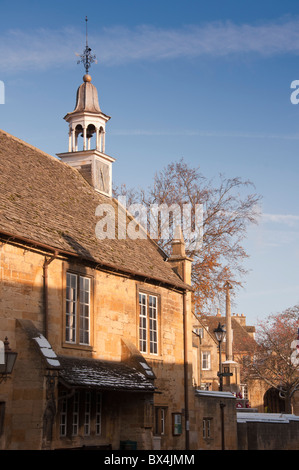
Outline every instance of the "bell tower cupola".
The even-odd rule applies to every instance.
[[[106,123],[110,120],[109,116],[103,113],[99,104],[97,88],[91,83],[92,79],[89,73],[89,69],[95,60],[95,56],[91,54],[91,50],[88,45],[87,26],[87,17],[86,19],[86,48],[77,63],[84,63],[85,71],[82,82],[77,91],[76,102],[74,110],[68,113],[64,118],[69,125],[69,137],[68,152],[57,154],[60,159],[78,170],[91,185],[98,191],[106,195],[111,197],[112,193],[112,163],[116,160],[106,154]]]

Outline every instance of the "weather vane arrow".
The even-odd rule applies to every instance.
[[[90,68],[92,63],[97,63],[96,56],[92,54],[91,53],[91,49],[88,44],[88,31],[87,24],[88,20],[87,15],[85,19],[86,23],[86,46],[84,51],[82,55],[79,55],[80,59],[80,60],[77,61],[77,64],[83,63],[85,68],[86,74],[90,73],[89,72],[89,68]]]

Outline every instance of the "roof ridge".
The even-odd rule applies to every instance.
[[[97,192],[76,169],[39,149],[0,129],[0,167],[4,169],[0,173],[0,183],[4,189],[0,195],[1,212],[0,229],[3,235],[19,236],[28,243],[36,242],[63,252],[94,261],[101,265],[115,269],[181,289],[190,289],[165,261],[165,256],[157,243],[147,234],[146,239],[129,240],[129,237],[109,240],[97,237],[96,228],[98,221],[96,210],[98,204],[109,203],[115,211],[114,231],[124,223],[118,219],[118,209],[121,203],[117,199],[105,196]],[[133,214],[126,210],[126,222],[133,219]],[[76,180],[70,180],[71,175],[76,176]],[[24,185],[24,178],[27,178],[27,185]],[[140,223],[140,231],[145,229]]]
[[[81,174],[77,169],[71,166],[67,163],[65,162],[61,159],[48,153],[33,145],[7,132],[2,129],[0,129],[0,135],[2,134],[13,141],[22,145],[23,145],[39,154],[43,155],[56,164],[60,164],[62,165],[70,171],[72,171],[78,177],[79,177],[88,189],[90,190],[94,189],[92,187]],[[97,191],[94,191],[93,194],[98,195]],[[102,195],[106,198],[108,196]]]
[[[35,151],[44,155],[49,158],[64,164],[66,165],[66,164],[56,157],[47,153],[35,146],[7,132],[2,129],[0,129],[0,134],[2,134],[7,137],[16,142],[26,146],[27,147]]]

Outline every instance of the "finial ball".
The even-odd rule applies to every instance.
[[[86,82],[91,82],[92,79],[90,75],[89,74],[85,74],[83,77],[83,81]]]

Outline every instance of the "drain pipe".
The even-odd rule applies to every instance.
[[[189,450],[189,396],[188,391],[189,393],[188,386],[188,355],[187,350],[188,352],[187,331],[187,293],[184,289],[183,296],[183,324],[184,346],[184,388],[185,410],[185,444],[186,450]]]
[[[44,328],[45,338],[48,339],[48,332],[49,328],[48,321],[49,323],[48,314],[48,309],[49,311],[48,304],[48,267],[51,262],[56,258],[58,254],[58,250],[55,250],[54,254],[49,258],[45,257],[45,259],[43,265],[43,295],[44,317]]]

